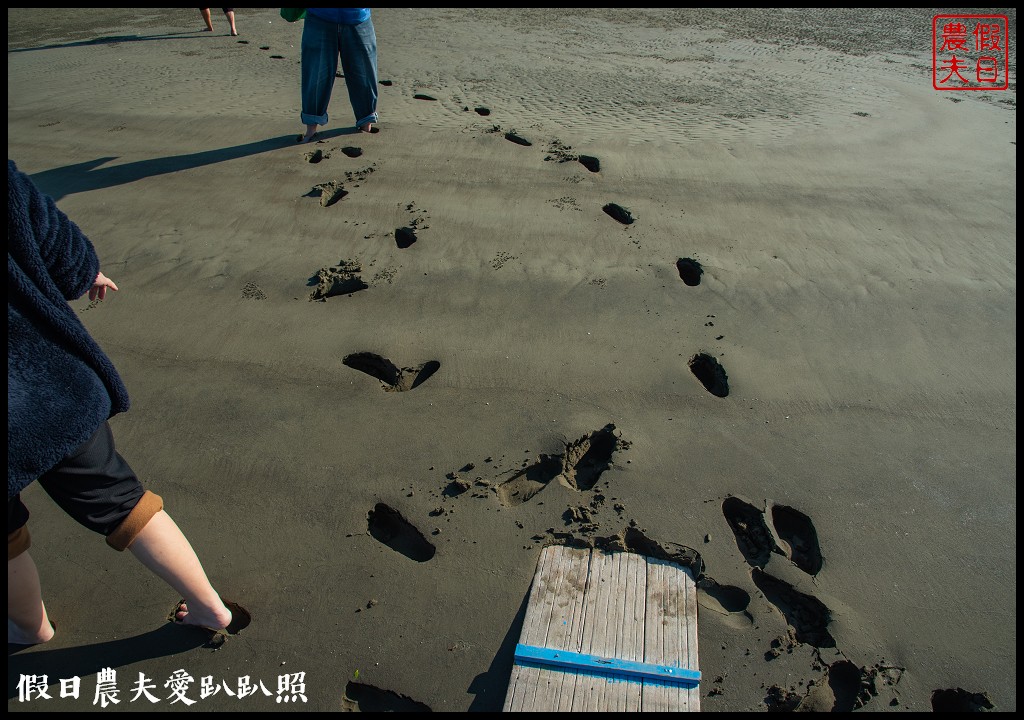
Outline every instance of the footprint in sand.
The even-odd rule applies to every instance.
[[[799,569],[813,577],[821,570],[823,562],[816,529],[807,515],[789,506],[774,503],[769,514],[734,496],[723,501],[723,513],[734,533],[738,547],[751,567],[751,579],[764,598],[784,616],[788,633],[777,637],[763,657],[768,662],[804,643],[817,649],[838,647],[829,630],[832,618],[830,610],[822,601],[797,589],[791,584],[763,571],[773,552],[785,556]],[[845,659],[826,665],[819,652],[814,670],[824,669],[823,677],[807,682],[804,694],[776,686],[769,688],[765,703],[771,711],[796,711],[849,712],[860,709],[887,688],[890,706],[899,705],[897,686],[905,669],[881,661],[870,668],[859,667]]]
[[[678,258],[676,265],[680,277],[687,286],[698,286],[701,281],[701,277],[703,273],[703,268],[699,262],[691,258]]]
[[[341,149],[343,154],[350,158],[355,158],[360,157],[363,153],[362,149],[358,147],[350,146],[346,146]]]
[[[345,693],[342,702],[343,710],[350,712],[432,712],[431,708],[406,696],[370,685],[349,681],[346,686]]]
[[[954,689],[946,689],[936,690],[932,693],[931,700],[932,709],[936,712],[978,712],[995,709],[986,693],[973,693],[958,687]]]
[[[414,367],[399,368],[393,362],[379,355],[368,352],[361,352],[348,355],[343,358],[343,364],[347,366],[365,373],[379,380],[384,390],[390,392],[401,392],[414,389],[431,377],[440,367],[440,362],[433,360]]]
[[[414,227],[400,227],[395,230],[395,234],[396,246],[400,249],[406,249],[416,242],[418,238]]]
[[[257,300],[262,300],[266,299],[266,295],[259,286],[252,282],[247,282],[242,290],[242,297],[246,299]]]
[[[436,101],[437,99],[431,96],[424,94],[415,94],[414,99],[429,101]]]
[[[396,510],[385,504],[379,503],[368,514],[368,530],[371,536],[383,544],[416,562],[426,562],[433,558],[436,548],[424,537],[422,533]]]
[[[835,648],[836,644],[828,629],[831,619],[831,613],[827,606],[816,598],[798,591],[790,584],[771,576],[756,567],[750,572],[754,583],[769,602],[782,612],[796,642],[805,643],[817,648]]]
[[[747,629],[754,624],[754,619],[748,609],[751,598],[747,592],[738,587],[727,585],[722,585],[710,577],[704,576],[697,584],[697,597],[699,606],[706,610],[714,612],[724,617],[726,624],[736,629]]]
[[[813,577],[821,571],[823,560],[815,527],[807,515],[792,507],[780,504],[773,504],[769,517],[764,511],[736,497],[729,497],[722,503],[723,514],[734,533],[737,545],[746,560],[752,566],[763,570],[773,552],[784,556],[805,573]]]
[[[523,146],[532,146],[533,143],[514,132],[510,131],[505,133],[504,137],[508,140],[516,144]]]
[[[724,368],[715,357],[704,353],[697,353],[689,359],[688,366],[693,374],[711,394],[723,398],[729,395],[728,377]]]
[[[538,461],[517,472],[511,477],[494,488],[501,503],[509,507],[519,505],[528,501],[562,473],[563,463],[561,456],[555,456],[541,455]]]
[[[824,666],[824,675],[819,679],[806,683],[807,690],[803,695],[790,689],[785,689],[777,685],[770,687],[764,701],[770,712],[850,712],[861,709],[884,690],[889,689],[891,708],[899,705],[898,693],[893,690],[903,676],[903,668],[876,663],[872,668],[859,668],[847,659]]]
[[[556,478],[560,478],[566,487],[583,492],[592,490],[603,473],[611,467],[614,452],[628,448],[630,444],[619,437],[613,424],[608,425],[565,445],[565,453],[552,456],[542,454],[538,461],[519,471],[495,487],[499,500],[507,506],[519,505],[529,500]]]
[[[613,454],[620,448],[620,441],[615,432],[615,425],[609,424],[603,428],[583,437],[572,443],[567,444],[563,462],[562,476],[569,487],[581,491],[587,491],[593,488],[602,474],[611,467]]]
[[[629,210],[615,203],[607,203],[601,209],[611,217],[622,224],[627,225],[631,224],[636,221]]]
[[[369,288],[358,273],[361,272],[361,266],[357,262],[342,260],[338,266],[321,268],[315,275],[310,278],[307,285],[315,287],[308,297],[310,301],[324,301],[328,298],[343,295],[350,295],[355,292]]]
[[[429,225],[425,224],[429,217],[424,210],[418,208],[414,202],[410,202],[405,206],[406,211],[416,216],[410,222],[408,226],[397,228],[394,233],[396,244],[399,249],[406,249],[416,242],[418,238],[418,231],[428,229]]]
[[[722,507],[723,514],[734,534],[737,546],[749,565],[762,569],[767,565],[772,552],[777,550],[777,546],[765,521],[763,511],[737,497],[729,497],[724,500]]]
[[[783,505],[773,505],[771,513],[772,524],[779,542],[776,547],[799,568],[809,575],[814,576],[821,571],[823,560],[816,531],[809,517],[796,509]]]

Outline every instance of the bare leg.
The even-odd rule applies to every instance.
[[[177,620],[185,624],[195,625],[216,630],[225,628],[231,623],[232,615],[210,583],[199,560],[187,539],[169,515],[161,509],[147,524],[128,548],[140,562],[180,593],[186,602],[177,612]]]
[[[235,18],[235,14],[233,10],[229,10],[225,13],[229,22],[231,31],[231,36],[237,36],[238,34],[236,29]]]
[[[8,643],[25,644],[35,644],[49,641],[54,635],[54,629],[49,621],[41,595],[41,587],[37,567],[27,550],[8,562]]]
[[[206,31],[213,32],[213,26],[211,16],[211,12],[209,8],[200,8],[201,13],[204,21],[206,25]]]
[[[299,143],[307,143],[313,141],[316,137],[316,131],[318,126],[315,124],[307,124],[305,134],[299,139]]]

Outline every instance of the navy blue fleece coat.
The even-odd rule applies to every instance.
[[[128,393],[114,366],[83,325],[68,301],[83,296],[91,287],[99,271],[99,261],[92,244],[79,228],[9,160],[8,309],[8,472],[9,499],[56,464],[71,451],[89,439],[106,419],[129,408]]]

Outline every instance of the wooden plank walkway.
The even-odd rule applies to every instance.
[[[690,570],[677,564],[632,553],[550,546],[542,550],[532,587],[503,711],[699,711],[698,665],[696,584]]]

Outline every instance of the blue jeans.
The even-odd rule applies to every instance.
[[[375,32],[370,18],[356,26],[327,22],[307,13],[304,23],[301,45],[301,121],[308,125],[326,125],[328,121],[328,108],[338,67],[339,55],[357,127],[377,122],[377,54]]]

